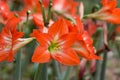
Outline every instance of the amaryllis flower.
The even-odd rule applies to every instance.
[[[94,18],[107,21],[112,23],[119,24],[120,24],[120,15],[119,17],[120,12],[120,8],[116,8],[117,1],[115,0],[101,0],[101,3],[103,6],[100,10],[92,14],[90,14],[86,17],[89,17]]]
[[[44,63],[49,62],[52,58],[56,60],[62,64],[67,65],[76,65],[80,63],[80,61],[75,52],[71,47],[74,42],[75,42],[76,38],[76,33],[69,33],[68,26],[66,24],[64,19],[58,19],[57,21],[52,24],[49,28],[47,33],[42,33],[37,30],[34,30],[32,34],[37,40],[39,43],[39,44],[35,50],[33,55],[32,58],[32,62]]]
[[[17,25],[20,21],[20,19],[15,17],[13,17],[10,19],[9,20],[5,26],[5,28],[4,26],[0,35],[0,62],[7,60],[9,62],[13,61],[15,52],[20,48],[24,46],[26,44],[33,40],[33,38],[30,38],[24,39],[20,37],[23,37],[23,33],[22,32],[18,32],[17,29],[16,25],[17,27]]]
[[[88,33],[83,29],[83,25],[79,18],[79,17],[74,18],[76,19],[76,25],[72,25],[74,26],[71,25],[71,28],[70,32],[77,32],[77,41],[73,44],[72,48],[82,57],[86,58],[87,60],[96,59],[101,59],[99,56],[95,55],[95,51],[93,46],[93,42]],[[70,28],[70,23],[69,26]]]

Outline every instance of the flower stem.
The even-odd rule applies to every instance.
[[[44,63],[43,65],[41,74],[39,80],[48,80],[48,74],[47,70],[48,66],[48,63]]]
[[[38,69],[36,71],[34,76],[34,80],[48,80],[48,72],[47,71],[48,63],[43,63],[45,64],[40,64],[38,65]]]
[[[50,0],[49,3],[48,14],[47,23],[49,23],[51,16],[52,10],[51,12],[52,6],[52,0]]]
[[[55,76],[55,80],[61,80],[60,77],[60,73],[58,63],[54,60],[52,61],[53,67],[53,72]]]
[[[16,63],[16,69],[15,80],[21,80],[21,49],[18,54],[17,52]]]
[[[97,49],[101,47],[101,44],[103,44],[103,29],[101,27],[97,32],[98,35],[99,33],[98,37],[99,36],[96,40],[95,46]],[[94,80],[100,80],[101,67],[101,61],[97,60],[96,63],[96,69],[94,77]]]
[[[66,72],[65,73],[65,74],[63,78],[63,80],[70,80],[68,79],[70,74],[71,74],[71,71],[73,67],[68,67]]]
[[[75,67],[76,71],[75,69],[76,73],[75,76],[75,80],[78,80],[79,68],[79,66],[77,66]]]
[[[94,78],[94,80],[100,80],[100,76],[101,68],[101,61],[97,60],[99,61],[96,61],[96,70]]]
[[[38,68],[35,73],[34,78],[34,80],[38,80],[38,79],[41,74],[42,66],[44,65],[40,64],[39,63]]]
[[[48,25],[48,24],[46,20],[45,10],[43,5],[42,0],[39,0],[40,6],[42,11],[42,15],[45,27],[46,26]]]
[[[107,58],[107,51],[105,51],[105,53],[103,55],[103,60],[101,68],[100,80],[105,80],[105,74],[106,70]]]

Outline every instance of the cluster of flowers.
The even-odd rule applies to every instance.
[[[82,57],[88,59],[86,60],[97,59],[101,59],[99,56],[95,55],[95,51],[93,47],[93,42],[90,37],[88,33],[84,29],[84,27],[80,19],[83,15],[79,16],[77,13],[77,9],[76,7],[80,5],[79,3],[73,0],[52,0],[52,14],[53,16],[55,12],[55,19],[55,20],[52,19],[48,20],[49,25],[46,26],[44,17],[48,17],[49,19],[49,12],[48,15],[43,15],[43,10],[41,9],[45,8],[43,9],[48,11],[51,4],[49,0],[44,0],[40,1],[36,0],[23,0],[24,6],[23,10],[17,11],[11,11],[7,3],[10,0],[0,0],[0,23],[1,23],[5,25],[2,30],[0,34],[0,62],[7,60],[9,62],[13,61],[14,59],[14,54],[22,47],[30,42],[34,39],[36,39],[38,43],[38,45],[36,48],[32,57],[32,62],[44,63],[49,62],[52,58],[65,65],[78,65],[80,62],[80,58]],[[109,22],[116,23],[120,23],[120,16],[117,15],[120,14],[120,10],[119,8],[115,8],[116,6],[116,0],[102,0],[101,2],[103,6],[100,10],[94,13],[87,15],[87,17],[92,18],[96,18],[101,20],[105,20]],[[29,35],[32,37],[28,38],[23,38],[24,34],[21,30],[21,26],[23,30],[24,29],[23,24],[27,19],[27,17],[29,22],[31,19],[37,27],[37,29],[32,31],[34,32]],[[75,23],[65,18],[70,16],[73,20],[74,18]],[[29,19],[26,13],[28,10],[32,12],[29,15]],[[60,17],[56,16],[56,15],[58,12],[59,16]],[[83,11],[80,11],[81,15]]]

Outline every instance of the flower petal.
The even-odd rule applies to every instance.
[[[59,44],[63,47],[61,48],[66,48],[71,47],[76,40],[77,38],[77,34],[73,33],[68,33],[70,34],[66,34],[60,37],[60,43]]]
[[[50,61],[51,57],[50,53],[48,52],[46,48],[40,46],[36,46],[38,47],[36,48],[32,57],[32,62],[45,63]]]
[[[52,55],[53,58],[62,64],[70,66],[77,65],[81,62],[80,61],[75,52],[75,51],[70,48],[69,48],[67,49],[66,49],[62,51],[57,51],[53,54]]]
[[[94,54],[95,52],[95,51],[92,45],[93,42],[87,32],[85,31],[82,36],[81,38],[81,35],[78,35],[78,40],[74,45],[73,47],[76,52],[81,56],[89,60],[92,59],[100,59],[100,57]],[[80,37],[80,38],[79,39],[79,37]]]
[[[20,19],[15,17],[12,17],[12,18],[8,20],[7,24],[5,26],[2,30],[1,34],[4,36],[9,38],[13,40],[13,41],[21,37],[23,37],[23,32],[18,32],[17,29],[17,25],[20,21]]]
[[[77,17],[79,16],[75,17],[76,23],[75,27],[77,27],[77,29],[79,33],[79,34],[83,34],[84,32],[84,28],[82,23],[79,17]]]
[[[64,19],[62,18],[59,19],[50,26],[48,32],[51,36],[52,34],[52,37],[57,37],[58,38],[62,35],[68,33],[68,28],[67,24],[66,24]]]
[[[87,49],[84,43],[85,42],[79,41],[75,43],[73,47],[74,50],[81,56],[88,59],[88,58],[90,55],[90,54]]]
[[[117,0],[101,0],[101,5],[102,3],[103,7],[106,7],[112,9],[110,8],[115,8],[116,6]]]
[[[42,31],[43,29],[44,24],[42,19],[42,15],[38,14],[33,14],[33,20],[37,27]]]
[[[3,52],[5,51],[0,51],[0,62],[3,62],[1,61],[7,60],[8,54],[8,53]]]
[[[116,24],[120,24],[120,15],[119,17],[120,12],[120,8],[116,8],[114,9],[109,13],[108,11],[108,16],[112,16],[104,19],[106,19],[106,21]]]
[[[12,62],[14,59],[14,54],[15,54],[12,50],[12,48],[9,52],[8,59],[7,57],[8,62]]]
[[[38,30],[33,30],[33,34],[32,32],[31,36],[35,37],[42,47],[43,46],[48,46],[50,40],[50,36],[46,33],[42,33]]]

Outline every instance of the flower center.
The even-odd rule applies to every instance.
[[[51,42],[48,48],[48,50],[52,53],[57,50],[59,49],[58,43],[54,42]]]

